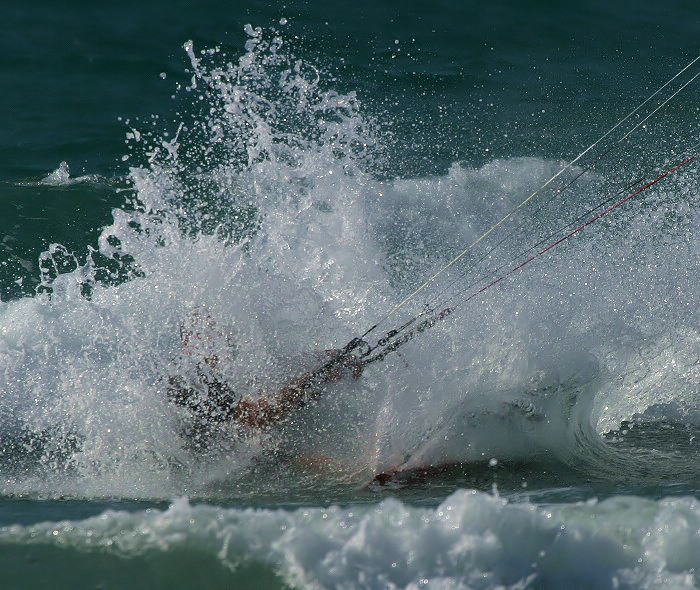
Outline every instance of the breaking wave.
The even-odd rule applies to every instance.
[[[393,498],[371,507],[298,509],[294,511],[229,509],[210,506],[192,506],[184,499],[175,501],[168,509],[134,512],[111,511],[83,520],[0,527],[3,571],[10,572],[23,562],[22,579],[42,586],[80,573],[83,583],[114,589],[129,583],[185,588],[203,582],[199,577],[206,571],[206,586],[212,588],[259,584],[269,588],[422,588],[457,589],[594,587],[599,588],[695,588],[697,583],[700,513],[697,500],[683,499],[656,501],[627,497],[563,506],[516,505],[484,493],[462,491],[454,493],[434,509],[410,507]],[[27,553],[34,560],[25,564]]]
[[[630,476],[640,465],[617,452],[602,438],[633,418],[697,425],[700,373],[697,171],[687,171],[557,252],[468,304],[381,364],[368,367],[361,378],[328,386],[322,397],[275,430],[242,439],[225,424],[205,456],[188,441],[185,411],[168,402],[167,378],[196,372],[196,361],[183,352],[181,330],[199,314],[214,324],[205,346],[221,360],[218,369],[235,390],[252,394],[273,390],[317,363],[319,351],[339,347],[371,326],[429,274],[484,231],[561,167],[559,163],[536,158],[495,159],[477,167],[457,161],[445,173],[421,178],[387,178],[382,165],[382,125],[365,114],[357,94],[330,90],[320,69],[295,57],[278,34],[249,28],[245,53],[235,61],[216,48],[199,51],[187,42],[191,79],[178,89],[178,120],[169,131],[131,121],[125,160],[130,166],[127,196],[94,248],[76,254],[55,243],[40,257],[41,283],[36,296],[0,304],[0,427],[3,433],[4,493],[165,497],[232,489],[269,457],[295,465],[318,465],[327,478],[357,486],[388,470],[457,462],[553,460],[606,477]],[[603,173],[589,174],[538,216],[515,218],[510,240],[483,260],[493,268],[587,208],[617,184]],[[530,556],[513,575],[472,561],[471,541],[451,537],[445,524],[446,545],[471,585],[481,574],[522,581],[532,574]],[[507,506],[481,496],[459,495],[452,499],[467,511],[472,504],[521,520],[554,543],[558,533],[539,512]],[[437,557],[426,556],[425,570],[399,568],[407,577],[392,582],[403,588],[441,572]],[[273,560],[294,583],[312,576],[282,550]],[[617,558],[591,571],[638,571],[629,551],[616,544]],[[423,523],[421,513],[388,502],[381,510]],[[215,522],[206,509],[177,505],[166,515],[193,514]],[[579,532],[561,542],[586,545],[589,533]],[[271,513],[265,518],[278,524],[302,517]],[[71,176],[60,168],[44,181],[67,182]],[[458,267],[447,280],[474,278]],[[397,326],[421,309],[415,307],[396,319]],[[245,520],[247,513],[225,512],[226,519]],[[211,555],[229,555],[218,544]]]

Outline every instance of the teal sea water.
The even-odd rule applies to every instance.
[[[605,2],[406,2],[168,3],[4,3],[0,10],[0,531],[0,585],[4,588],[691,588],[700,587],[700,287],[700,183],[698,153],[700,110],[699,9],[695,1],[641,4],[616,0]],[[273,391],[319,363],[320,351],[341,346],[366,331],[464,248],[478,240],[473,249],[367,336],[369,346],[428,308],[455,310],[361,374],[325,385],[317,398],[268,431],[243,433],[225,420],[198,430],[191,411],[169,401],[169,378],[201,380],[202,360],[217,355],[216,375],[241,395]],[[635,197],[530,262],[529,258],[631,194]],[[669,85],[604,135],[670,79]],[[197,334],[196,345],[182,346],[188,329]]]

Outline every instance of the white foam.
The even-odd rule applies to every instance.
[[[71,177],[68,162],[62,161],[56,169],[38,182],[39,185],[54,186],[58,187],[84,183],[97,184],[101,184],[105,183],[105,179],[97,175],[84,175],[75,177]]]
[[[478,168],[455,162],[445,174],[413,179],[379,179],[372,171],[373,148],[379,141],[356,96],[325,89],[317,69],[285,53],[283,41],[250,28],[246,54],[235,64],[186,44],[192,67],[192,113],[169,137],[129,133],[147,161],[131,170],[133,200],[114,213],[87,262],[68,272],[54,272],[66,254],[57,245],[42,255],[44,296],[0,304],[0,408],[9,429],[51,432],[57,446],[41,455],[45,468],[64,483],[43,476],[6,485],[7,490],[133,495],[168,496],[222,474],[190,475],[203,467],[201,458],[191,455],[178,427],[178,411],[166,402],[163,377],[184,369],[178,333],[195,309],[205,308],[236,342],[235,356],[225,341],[217,342],[226,378],[241,391],[269,391],[313,364],[313,352],[343,344],[372,325],[423,277],[486,228],[553,173],[558,164],[533,158],[496,159]],[[368,368],[360,381],[329,386],[320,402],[293,417],[293,425],[272,434],[300,453],[329,455],[366,474],[401,465],[500,458],[531,459],[543,454],[574,461],[600,442],[599,434],[653,406],[697,416],[699,334],[697,218],[689,178],[634,211],[613,217],[465,306],[382,364]],[[532,243],[595,197],[606,179],[594,178],[578,185],[570,199],[519,230],[517,244]],[[259,442],[238,444],[225,457],[234,473],[257,451]],[[491,267],[508,259],[508,250],[495,252]],[[69,180],[67,166],[58,167],[55,182]],[[184,479],[172,474],[171,465],[186,466]],[[77,434],[80,448],[67,450],[66,441]],[[121,278],[106,277],[106,267],[121,269]]]
[[[657,501],[628,497],[574,505],[538,507],[528,504],[510,504],[502,499],[478,492],[462,491],[454,493],[435,509],[415,508],[391,499],[374,506],[311,508],[292,511],[239,509],[189,505],[186,499],[177,500],[167,511],[109,512],[84,520],[0,528],[0,543],[6,546],[50,546],[81,551],[89,564],[90,554],[106,554],[128,559],[147,554],[154,560],[158,554],[193,550],[213,556],[233,574],[240,565],[262,564],[280,575],[289,586],[307,588],[467,588],[476,589],[515,588],[695,588],[700,561],[700,507],[695,499],[669,499]]]

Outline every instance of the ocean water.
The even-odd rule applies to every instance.
[[[695,588],[700,586],[700,255],[699,79],[700,10],[695,2],[403,2],[169,3],[40,2],[0,6],[0,490],[0,588]],[[324,386],[318,396],[274,428],[251,434],[225,422],[198,432],[189,411],[168,401],[168,378],[195,379],[203,358],[218,357],[217,374],[237,392],[262,396],[319,365],[322,353],[366,332],[370,347],[429,308],[452,312],[361,373]],[[472,243],[474,247],[398,309],[397,305]],[[184,350],[181,334],[189,328],[206,335]]]

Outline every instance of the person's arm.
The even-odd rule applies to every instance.
[[[282,421],[295,409],[301,406],[307,400],[318,396],[321,392],[314,387],[329,383],[336,382],[343,378],[347,369],[351,370],[353,379],[358,379],[362,372],[362,365],[354,355],[350,355],[346,358],[341,360],[336,364],[321,372],[313,372],[304,374],[288,384],[273,395],[256,400],[249,397],[244,397],[237,403],[233,413],[234,421],[249,428],[264,429]],[[326,351],[336,355],[338,351]]]

